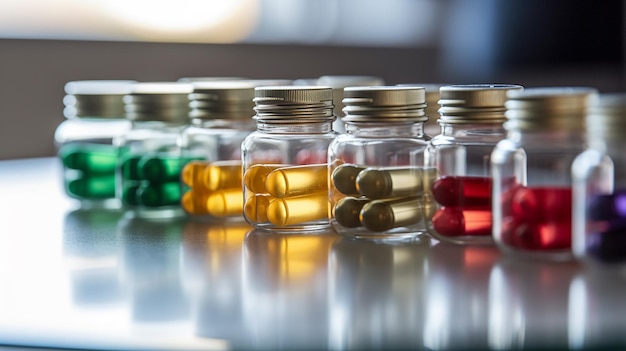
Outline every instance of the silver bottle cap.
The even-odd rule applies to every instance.
[[[72,81],[67,83],[64,88],[67,95],[63,98],[64,108],[64,116],[67,118],[98,118],[123,119],[125,115],[123,97],[131,91],[132,84],[136,82],[129,80],[85,80],[83,81]]]
[[[523,91],[512,91],[508,93],[507,109],[506,116],[509,120],[505,124],[506,130],[584,130],[585,120],[588,109],[596,98],[597,93],[596,89],[585,87],[545,87],[527,89]]]
[[[586,126],[589,139],[591,142],[609,140],[619,140],[624,141],[626,137],[626,93],[607,93],[597,95],[597,99],[592,101],[586,117]]]
[[[255,96],[253,100],[256,103],[254,109],[256,112],[255,120],[278,123],[283,122],[307,122],[333,120],[334,118],[333,110],[332,89],[328,87],[316,86],[267,86],[255,88]]]
[[[506,121],[505,112],[506,110],[505,105],[508,91],[519,91],[524,89],[521,85],[499,84],[473,84],[471,85],[450,85],[441,87],[439,105],[440,121],[450,124],[487,123],[500,123]]]
[[[208,81],[201,81],[193,83],[194,91],[189,96],[190,118],[209,119],[242,119],[249,120],[254,114],[254,88],[258,86],[271,86],[288,84],[292,81],[286,80],[280,80],[263,79],[259,80]]]
[[[333,90],[334,112],[336,116],[343,116],[343,109],[345,106],[342,102],[344,95],[344,88],[356,86],[383,86],[385,83],[382,78],[373,76],[357,75],[326,75],[318,78],[315,85],[324,86],[330,86]]]
[[[193,86],[187,83],[173,82],[153,82],[149,83],[137,83],[133,85],[132,92],[124,97],[126,118],[133,121],[158,121],[170,123],[182,124],[188,122],[189,114],[189,107],[188,96],[193,90]]]
[[[348,87],[344,89],[344,97],[343,102],[346,107],[343,110],[345,114],[344,121],[349,122],[375,122],[408,121],[422,122],[428,120],[425,113],[426,103],[426,96],[425,89],[421,87],[383,86],[376,87]]]

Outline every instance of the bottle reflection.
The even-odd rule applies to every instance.
[[[277,234],[255,228],[244,238],[243,261],[243,303],[245,322],[256,348],[269,350],[306,348],[311,349],[320,349],[327,348],[327,317],[328,303],[327,278],[328,258],[331,246],[339,237],[333,233],[311,233]]]
[[[626,304],[624,304],[624,296],[626,296],[626,277],[614,271],[603,272],[596,270],[590,270],[579,273],[572,281],[569,291],[569,348],[574,349],[610,349],[617,350],[626,348]]]
[[[495,265],[490,277],[489,288],[490,311],[489,320],[489,346],[494,349],[568,349],[568,290],[571,282],[578,269],[578,265],[574,262],[522,261],[503,257]]]
[[[121,253],[125,277],[125,284],[130,290],[133,320],[140,322],[160,322],[185,319],[189,314],[189,308],[186,295],[183,290],[181,274],[181,243],[184,220],[176,218],[150,219],[134,216],[132,212],[127,212],[118,224],[118,232],[122,245]]]
[[[68,265],[71,279],[73,300],[77,305],[86,306],[108,306],[112,304],[120,303],[123,298],[123,291],[120,279],[120,263],[117,256],[119,245],[117,238],[116,226],[118,221],[122,216],[123,212],[119,210],[80,208],[67,213],[64,218],[63,229],[63,254]]]
[[[428,269],[426,260],[431,244],[430,240],[426,237],[409,244],[382,244],[359,240],[343,239],[336,242],[332,247],[329,266],[329,347],[334,350],[355,349],[412,349],[421,348],[423,341],[421,331],[424,325],[424,317],[425,303],[424,299],[425,279]]]
[[[424,345],[430,349],[487,349],[488,307],[489,276],[493,265],[500,254],[496,248],[488,246],[455,246],[443,243],[439,243],[431,249],[428,259],[429,270],[425,285],[427,290],[426,303],[426,319],[424,325]]]
[[[197,313],[197,334],[204,337],[227,339],[234,348],[245,348],[246,342],[246,337],[243,326],[242,295],[242,247],[245,235],[253,228],[247,222],[226,222],[220,223],[210,222],[190,221],[184,226],[183,239],[183,259],[186,281],[197,294],[197,304],[194,308]]]

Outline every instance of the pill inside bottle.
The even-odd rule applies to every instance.
[[[332,181],[335,188],[340,192],[346,195],[358,195],[359,193],[356,186],[356,179],[359,173],[366,168],[352,165],[348,164],[343,164],[334,169],[331,176]]]
[[[356,178],[356,187],[360,194],[371,199],[379,199],[406,196],[414,196],[421,195],[423,188],[423,172],[421,168],[409,167],[411,168],[367,168],[361,171]]]
[[[361,222],[359,217],[362,209],[364,205],[371,200],[365,198],[345,197],[338,201],[334,209],[334,217],[337,222],[344,227],[349,228],[355,228],[361,226]]]
[[[276,169],[282,167],[286,166],[282,164],[255,164],[246,170],[243,179],[244,186],[252,192],[258,194],[267,193],[267,190],[265,186],[266,179],[270,172]]]
[[[364,227],[372,231],[381,232],[395,228],[418,224],[422,218],[422,208],[418,197],[406,198],[388,200],[374,200],[364,205],[360,215],[360,220]]]
[[[265,187],[268,193],[276,197],[280,198],[310,194],[316,192],[328,189],[328,167],[325,163],[320,165],[312,165],[285,167],[276,169],[269,173],[265,182]]]
[[[327,191],[324,191],[316,193],[291,197],[281,198],[277,198],[271,201],[267,209],[267,217],[272,224],[279,226],[286,226],[304,223],[317,220],[328,219],[330,210],[330,204]]]

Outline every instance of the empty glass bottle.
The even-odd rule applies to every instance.
[[[476,85],[454,85],[440,87],[440,122],[443,132],[432,139],[425,155],[425,166],[436,174],[435,179],[426,189],[431,191],[424,196],[425,215],[429,233],[441,241],[460,244],[485,244],[492,243],[491,202],[491,179],[489,161],[492,150],[496,143],[506,136],[503,126],[507,91],[519,91],[523,89],[519,85],[480,84]]]
[[[587,149],[575,159],[572,170],[574,184],[573,191],[573,248],[576,256],[588,263],[602,264],[605,268],[610,265],[616,268],[622,268],[626,262],[626,152],[626,94],[600,94],[598,101],[592,105],[587,116]]]
[[[492,154],[491,161],[493,176],[493,235],[497,244],[504,252],[556,259],[571,258],[572,220],[572,184],[571,167],[576,156],[584,150],[584,122],[589,102],[595,95],[595,90],[588,88],[535,88],[524,91],[509,92],[507,104],[507,138],[498,143]]]
[[[192,91],[192,85],[183,83],[157,82],[153,83],[135,83],[132,92],[124,97],[126,116],[132,123],[132,130],[116,141],[119,148],[118,182],[118,196],[126,207],[142,215],[149,216],[182,215],[180,204],[181,191],[179,178],[183,166],[194,158],[181,158],[177,145],[177,140],[181,131],[189,122],[189,109],[188,96]]]
[[[131,126],[130,122],[125,119],[123,99],[125,94],[129,93],[133,81],[121,81],[95,80],[93,81],[76,81],[68,82],[65,86],[66,95],[63,100],[65,106],[64,114],[67,119],[58,126],[55,132],[55,142],[59,158],[62,163],[62,174],[64,186],[67,195],[81,201],[84,206],[91,206],[118,207],[120,202],[115,199],[115,171],[117,163],[117,152],[113,144],[114,139],[128,132]]]
[[[256,87],[255,92],[255,105],[257,130],[248,135],[242,143],[243,178],[244,188],[244,218],[255,227],[286,231],[312,230],[326,228],[329,224],[330,204],[328,198],[328,181],[327,156],[329,143],[338,135],[331,127],[334,120],[331,88],[326,87],[312,86],[285,86],[281,87]]]
[[[339,233],[347,236],[372,240],[410,240],[426,231],[422,214],[424,186],[431,183],[434,173],[424,169],[424,152],[430,138],[423,133],[423,123],[427,118],[424,112],[426,104],[424,87],[384,87],[348,87],[344,89],[345,118],[346,132],[335,139],[329,147],[329,172],[331,184],[330,198],[332,206],[332,225]]]

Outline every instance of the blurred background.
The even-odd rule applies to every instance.
[[[624,52],[626,11],[623,0],[584,1],[580,0],[534,0],[514,1],[492,0],[89,0],[0,0],[0,159],[53,156],[54,152],[53,135],[55,129],[63,120],[63,87],[67,81],[93,79],[131,79],[141,81],[169,81],[184,77],[231,77],[304,79],[330,75],[366,75],[382,77],[389,85],[405,83],[513,83],[528,86],[592,86],[603,92],[626,91]]]

